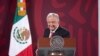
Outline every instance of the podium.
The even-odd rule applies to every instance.
[[[37,51],[38,56],[49,56],[49,53],[51,49],[50,48],[50,38],[39,38],[38,41],[38,46],[37,44],[38,48],[38,53]],[[64,47],[62,49],[64,53],[64,56],[75,56],[76,44],[76,40],[71,38],[64,38]]]

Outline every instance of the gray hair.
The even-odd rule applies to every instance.
[[[50,13],[46,16],[48,17],[46,18],[55,17],[58,19],[59,22],[59,15],[56,13]]]

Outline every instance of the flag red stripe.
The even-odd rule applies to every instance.
[[[32,45],[29,45],[27,48],[17,55],[18,56],[33,56],[32,49]]]

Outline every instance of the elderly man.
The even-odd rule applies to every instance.
[[[48,37],[51,38],[52,36],[56,36],[56,35],[60,36],[64,38],[66,37],[66,38],[70,37],[70,35],[69,31],[60,26],[59,23],[60,23],[59,16],[57,13],[49,13],[47,16],[47,21],[48,27],[49,28],[45,29],[44,33],[44,37]]]

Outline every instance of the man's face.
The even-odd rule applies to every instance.
[[[48,28],[53,31],[54,30],[59,26],[59,22],[57,18],[55,17],[51,17],[47,18],[47,20]]]

